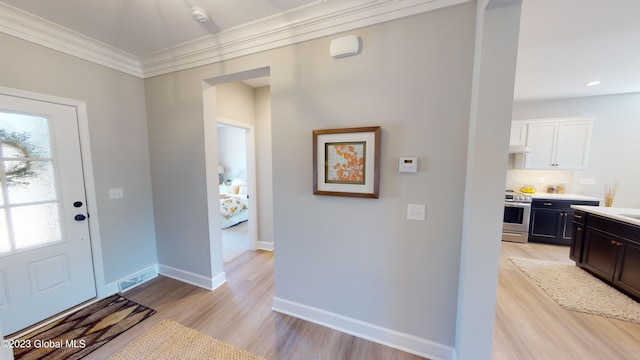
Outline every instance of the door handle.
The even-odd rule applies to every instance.
[[[86,216],[82,214],[79,214],[75,215],[74,219],[77,221],[82,221],[86,220]]]

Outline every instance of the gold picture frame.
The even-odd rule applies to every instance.
[[[313,170],[314,174],[313,187],[313,194],[318,195],[343,196],[369,198],[379,198],[380,150],[381,126],[366,127],[317,130],[313,130]]]

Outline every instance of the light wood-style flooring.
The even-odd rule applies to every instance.
[[[629,360],[640,359],[640,324],[633,323],[570,311],[561,307],[509,261],[508,257],[513,256],[570,263],[568,247],[532,243],[524,244],[502,242],[493,349],[493,360],[536,359],[562,359],[599,360],[604,359]]]
[[[228,282],[213,292],[161,276],[125,293],[125,297],[155,309],[157,313],[106,344],[89,355],[84,359],[105,359],[161,320],[172,319],[179,323],[268,359],[304,360],[323,359],[329,360],[354,359],[408,360],[421,358],[410,354],[272,311],[271,307],[274,294],[273,263],[273,254],[265,251],[248,251],[227,265],[225,269]]]
[[[272,311],[271,304],[274,295],[273,282],[273,253],[261,251],[249,251],[225,267],[228,283],[212,292],[162,276],[125,293],[126,297],[155,309],[157,313],[89,355],[86,359],[105,359],[158,322],[164,319],[172,319],[184,325],[269,359],[368,359],[421,359],[413,355]],[[640,359],[640,324],[632,323],[569,311],[561,307],[508,260],[509,255],[571,263],[568,257],[568,247],[538,244],[521,244],[502,242],[493,351],[493,360],[582,359],[610,359],[622,360]]]

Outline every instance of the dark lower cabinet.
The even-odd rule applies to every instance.
[[[573,225],[584,227],[582,236],[578,231],[574,231],[571,248],[570,255],[578,266],[590,272],[620,290],[640,301],[640,227],[592,214],[586,214],[586,218],[583,224],[577,222]],[[581,252],[577,249],[582,247]]]
[[[586,213],[580,211],[576,211],[573,216],[573,223],[572,240],[570,246],[570,258],[577,263],[581,263],[584,244],[585,228],[584,224],[586,217]]]
[[[600,203],[595,201],[560,200],[539,199],[534,199],[532,203],[529,234],[528,241],[561,245],[570,245],[573,232],[574,215],[575,211],[571,207],[571,205],[587,205],[596,206]]]
[[[618,273],[615,279],[617,286],[637,299],[640,299],[640,244],[632,241],[628,241],[624,243]]]
[[[614,275],[622,244],[617,237],[594,228],[587,228],[585,239],[586,237],[587,250],[583,262],[583,266],[605,280],[614,281]]]

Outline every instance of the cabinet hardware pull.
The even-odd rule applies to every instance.
[[[577,231],[579,232],[582,231],[582,227],[577,227]]]
[[[582,219],[583,217],[580,215],[574,215],[574,217],[578,219]]]
[[[553,204],[551,203],[543,203],[544,206],[550,206]]]
[[[616,245],[616,241],[612,240],[610,241],[611,243],[611,245]]]

